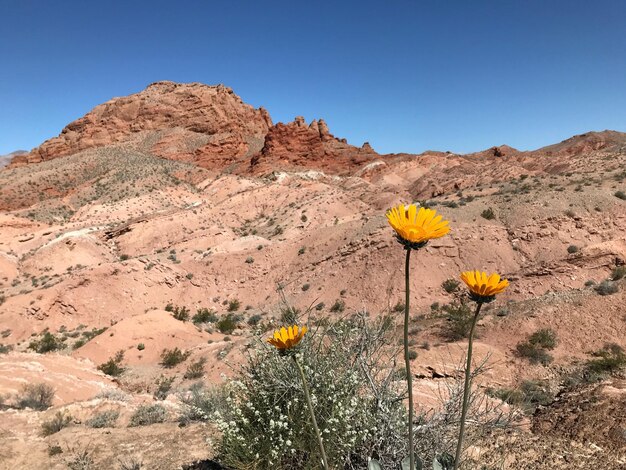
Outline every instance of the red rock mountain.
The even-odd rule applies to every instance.
[[[16,157],[12,163],[13,167],[55,159],[92,148],[123,144],[165,158],[192,163],[205,168],[219,170],[226,168],[239,173],[272,171],[280,167],[320,168],[333,172],[346,169],[378,155],[367,144],[360,148],[349,145],[345,140],[334,138],[323,120],[313,121],[308,127],[300,117],[292,123],[273,126],[268,112],[262,108],[256,109],[245,103],[229,88],[222,85],[210,86],[197,83],[185,84],[164,81],[151,84],[143,91],[126,97],[116,98],[98,106],[81,118],[67,125],[58,136],[48,140],[27,154]]]
[[[308,126],[302,117],[298,117],[292,122],[287,124],[279,123],[271,128],[265,138],[265,142],[261,151],[251,159],[251,169],[257,173],[263,173],[276,167],[314,168],[330,172],[342,172],[357,167],[371,159],[379,156],[367,142],[360,148],[348,144],[345,139],[338,139],[331,134],[325,121],[321,119],[312,121]]]
[[[16,158],[13,164],[34,163],[69,155],[87,149],[125,142],[133,143],[157,155],[178,160],[195,160],[200,164],[213,155],[223,158],[224,154],[238,156],[257,152],[262,148],[264,136],[272,125],[270,115],[262,108],[256,109],[246,104],[229,88],[221,85],[209,86],[197,83],[181,84],[166,81],[154,83],[141,92],[126,97],[116,98],[96,107],[88,114],[66,126],[60,135],[45,142],[27,155]]]

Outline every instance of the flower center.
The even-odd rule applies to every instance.
[[[415,225],[410,225],[405,228],[409,241],[410,240],[420,240],[424,238],[426,234],[426,232],[423,227]]]

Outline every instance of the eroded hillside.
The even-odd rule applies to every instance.
[[[481,380],[482,389],[503,390],[517,387],[525,381],[545,381],[554,392],[561,387],[565,371],[573,371],[609,342],[626,348],[623,273],[626,260],[626,138],[618,132],[589,133],[532,153],[501,147],[469,156],[432,152],[419,155],[378,155],[368,146],[354,147],[332,136],[323,122],[272,125],[268,113],[248,107],[226,87],[205,87],[209,103],[199,104],[182,92],[196,96],[198,90],[168,83],[153,85],[139,95],[111,100],[0,172],[0,314],[1,331],[0,395],[16,395],[25,382],[47,382],[55,388],[54,409],[68,409],[79,422],[46,438],[35,437],[46,412],[4,410],[0,456],[12,468],[24,466],[26,444],[37,441],[29,459],[62,469],[60,457],[48,455],[48,447],[72,443],[94,410],[119,408],[121,422],[106,435],[89,428],[100,462],[111,456],[104,449],[125,440],[155,468],[171,468],[213,455],[211,447],[187,441],[194,454],[173,454],[159,467],[163,452],[147,458],[152,440],[166,434],[178,443],[187,434],[170,421],[133,432],[123,426],[139,403],[151,403],[161,377],[174,377],[165,405],[175,413],[177,394],[199,378],[185,378],[189,363],[204,360],[200,377],[206,383],[219,383],[241,359],[254,337],[282,324],[283,297],[312,324],[366,310],[372,317],[396,314],[403,295],[403,254],[386,223],[385,210],[398,202],[417,201],[436,209],[450,221],[451,235],[431,242],[415,256],[411,284],[414,328],[416,391],[424,408],[434,405],[442,382],[457,375],[465,341],[450,335],[449,309],[459,295],[450,280],[466,269],[496,270],[511,281],[511,286],[481,319],[477,355],[491,357],[490,369]],[[541,433],[574,442],[569,452],[601,458],[623,459],[626,443],[614,436],[595,442],[596,424],[574,434],[554,424],[576,415],[565,403],[555,412],[528,418],[534,433],[523,439],[540,439]],[[518,344],[540,329],[551,329],[558,339],[550,361],[534,364],[518,353]],[[622,380],[594,392],[597,400],[623,401],[626,391]],[[96,368],[114,358],[122,350],[124,374],[114,379]],[[162,351],[176,348],[188,353],[184,361],[170,368],[162,366]],[[163,105],[162,89],[180,96],[173,109]],[[613,414],[613,428],[626,426],[626,417]],[[184,306],[190,312],[186,321],[174,318]],[[213,432],[202,424],[200,434]]]

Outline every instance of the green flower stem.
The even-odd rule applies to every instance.
[[[325,470],[329,470],[328,464],[328,460],[326,455],[323,443],[321,434],[318,427],[316,419],[312,402],[310,396],[308,386],[303,369],[297,359],[295,354],[293,354],[292,357],[298,369],[302,383],[312,422],[318,441],[321,453],[322,454],[323,466]]]
[[[454,470],[457,470],[459,467],[462,453],[465,424],[471,386],[471,366],[473,346],[473,338],[476,324],[482,306],[482,302],[477,302],[477,306],[475,312],[470,331],[469,338],[467,356],[467,362],[465,372],[464,390],[461,414],[459,436],[457,444],[456,454],[454,464]]]
[[[406,247],[405,276],[405,306],[404,329],[404,353],[407,382],[409,405],[408,428],[409,454],[410,470],[414,470],[415,464],[413,438],[413,400],[412,377],[409,354],[409,340],[408,336],[409,326],[410,285],[409,280],[411,247]]]

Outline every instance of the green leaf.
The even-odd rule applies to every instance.
[[[450,454],[445,452],[440,455],[435,457],[433,461],[433,470],[452,470],[454,467],[454,457]]]
[[[410,470],[410,456],[407,456],[402,460],[401,465],[402,470]],[[414,470],[422,470],[423,466],[423,464],[421,460],[418,456],[414,456]]]
[[[375,459],[370,459],[368,463],[368,470],[383,470],[383,468],[379,461]]]

